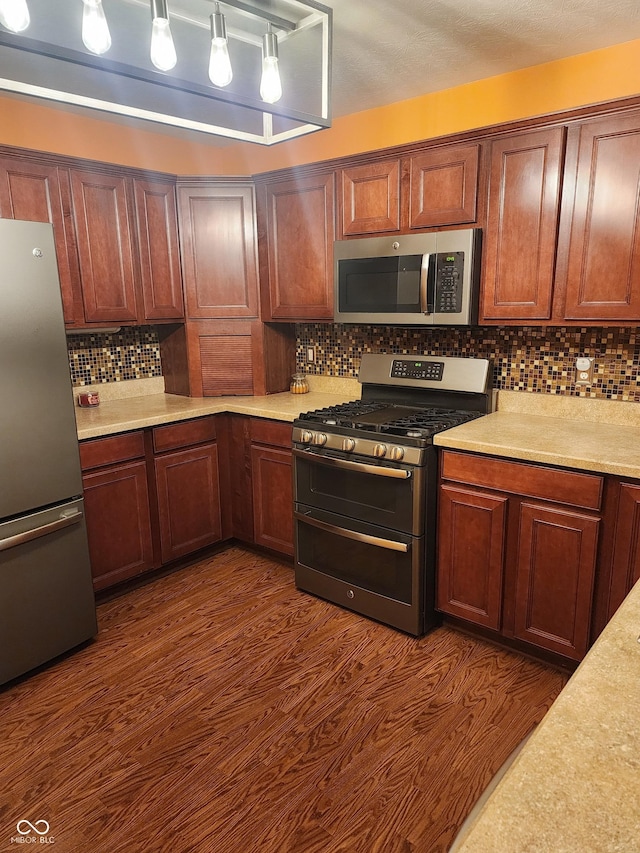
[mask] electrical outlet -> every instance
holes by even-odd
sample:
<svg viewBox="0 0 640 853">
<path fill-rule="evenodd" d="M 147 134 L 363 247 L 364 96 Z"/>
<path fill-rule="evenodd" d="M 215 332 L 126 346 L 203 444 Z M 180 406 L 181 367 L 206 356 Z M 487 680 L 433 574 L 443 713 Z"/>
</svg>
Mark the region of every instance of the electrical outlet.
<svg viewBox="0 0 640 853">
<path fill-rule="evenodd" d="M 315 363 L 315 347 L 311 346 L 310 346 L 308 347 L 307 348 L 307 362 L 310 363 Z"/>
<path fill-rule="evenodd" d="M 576 372 L 575 385 L 593 385 L 594 363 L 594 359 L 589 357 L 578 357 L 575 364 Z"/>
</svg>

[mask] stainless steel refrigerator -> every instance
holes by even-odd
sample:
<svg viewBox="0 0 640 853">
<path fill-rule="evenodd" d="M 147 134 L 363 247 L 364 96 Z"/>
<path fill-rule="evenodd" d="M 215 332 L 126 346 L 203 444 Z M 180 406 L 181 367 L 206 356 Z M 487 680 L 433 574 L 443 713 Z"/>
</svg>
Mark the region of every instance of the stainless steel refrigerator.
<svg viewBox="0 0 640 853">
<path fill-rule="evenodd" d="M 25 673 L 97 634 L 97 623 L 83 509 L 82 484 L 72 390 L 52 225 L 0 219 L 0 685 Z"/>
</svg>

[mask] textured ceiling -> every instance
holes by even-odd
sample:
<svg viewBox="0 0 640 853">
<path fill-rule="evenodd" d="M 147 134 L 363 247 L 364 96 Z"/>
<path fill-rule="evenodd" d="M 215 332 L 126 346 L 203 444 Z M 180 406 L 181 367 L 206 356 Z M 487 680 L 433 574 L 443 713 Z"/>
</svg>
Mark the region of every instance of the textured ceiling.
<svg viewBox="0 0 640 853">
<path fill-rule="evenodd" d="M 333 76 L 333 115 L 337 117 L 526 67 L 640 38 L 640 3 L 636 0 L 615 0 L 614 4 L 599 0 L 320 0 L 334 10 Z"/>
</svg>

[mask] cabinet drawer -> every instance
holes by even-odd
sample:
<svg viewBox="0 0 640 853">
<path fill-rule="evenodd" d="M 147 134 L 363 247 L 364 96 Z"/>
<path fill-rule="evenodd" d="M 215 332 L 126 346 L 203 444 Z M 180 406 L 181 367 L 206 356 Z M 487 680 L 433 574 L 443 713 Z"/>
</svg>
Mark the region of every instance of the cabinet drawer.
<svg viewBox="0 0 640 853">
<path fill-rule="evenodd" d="M 250 433 L 252 441 L 274 446 L 278 446 L 291 449 L 292 445 L 292 423 L 255 418 L 252 418 L 250 424 Z"/>
<path fill-rule="evenodd" d="M 491 457 L 470 455 L 445 451 L 442 455 L 442 463 L 441 470 L 443 479 L 450 480 L 516 494 L 593 510 L 601 509 L 603 478 L 597 475 L 553 469 L 538 465 L 507 461 Z"/>
<path fill-rule="evenodd" d="M 145 456 L 143 431 L 136 432 L 126 433 L 103 438 L 94 439 L 81 442 L 79 446 L 81 465 L 83 471 Z"/>
<path fill-rule="evenodd" d="M 216 439 L 215 420 L 213 416 L 204 417 L 153 428 L 153 446 L 156 453 L 213 441 Z"/>
</svg>

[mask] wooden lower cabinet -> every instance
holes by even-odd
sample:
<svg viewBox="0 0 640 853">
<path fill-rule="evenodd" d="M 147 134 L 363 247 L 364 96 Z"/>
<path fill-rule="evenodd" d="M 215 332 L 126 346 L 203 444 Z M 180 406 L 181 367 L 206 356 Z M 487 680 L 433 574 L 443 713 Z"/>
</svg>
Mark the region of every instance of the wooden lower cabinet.
<svg viewBox="0 0 640 853">
<path fill-rule="evenodd" d="M 524 643 L 573 660 L 580 660 L 589 648 L 594 584 L 598 545 L 603 480 L 600 476 L 447 451 L 442 454 L 438 533 L 437 606 L 443 612 Z"/>
<path fill-rule="evenodd" d="M 143 430 L 80 442 L 80 447 L 88 537 L 95 590 L 101 590 L 187 556 L 220 541 L 236 538 L 290 557 L 293 553 L 293 507 L 291 423 L 227 414 L 200 417 Z"/>
<path fill-rule="evenodd" d="M 154 555 L 143 433 L 139 432 L 82 442 L 80 448 L 83 476 L 85 513 L 94 586 L 97 591 L 157 567 Z"/>
<path fill-rule="evenodd" d="M 217 444 L 206 433 L 210 423 L 211 433 L 215 438 L 214 418 L 202 418 L 205 423 L 201 426 L 199 421 L 191 421 L 154 430 L 154 444 L 157 432 L 171 429 L 177 449 L 154 456 L 154 467 L 160 538 L 161 562 L 167 563 L 221 540 L 222 535 L 218 456 Z M 201 427 L 203 443 L 193 447 L 184 445 L 192 440 L 188 430 L 194 424 Z"/>
<path fill-rule="evenodd" d="M 251 423 L 251 456 L 252 494 L 254 529 L 254 543 L 290 556 L 294 554 L 293 539 L 293 488 L 292 475 L 291 425 L 286 423 L 254 419 Z"/>
</svg>

